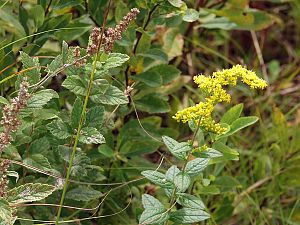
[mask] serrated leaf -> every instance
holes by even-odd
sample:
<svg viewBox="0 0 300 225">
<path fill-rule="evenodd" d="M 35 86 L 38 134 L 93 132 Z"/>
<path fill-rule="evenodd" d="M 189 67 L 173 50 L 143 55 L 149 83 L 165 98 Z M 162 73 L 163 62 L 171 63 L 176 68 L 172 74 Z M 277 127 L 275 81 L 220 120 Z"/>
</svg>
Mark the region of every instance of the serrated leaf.
<svg viewBox="0 0 300 225">
<path fill-rule="evenodd" d="M 176 175 L 174 179 L 174 183 L 176 187 L 177 192 L 185 192 L 189 186 L 191 181 L 191 180 L 190 176 L 186 173 L 180 173 Z"/>
<path fill-rule="evenodd" d="M 42 138 L 37 139 L 32 142 L 29 148 L 29 153 L 32 154 L 38 154 L 42 153 L 46 151 L 50 148 L 50 144 L 46 137 L 42 137 Z"/>
<path fill-rule="evenodd" d="M 122 65 L 127 61 L 129 60 L 129 56 L 125 54 L 117 53 L 110 53 L 107 59 L 103 64 L 101 69 L 106 70 L 113 68 L 114 68 L 118 67 Z"/>
<path fill-rule="evenodd" d="M 105 109 L 103 106 L 96 106 L 89 109 L 86 115 L 85 126 L 98 128 L 99 129 L 102 124 L 104 119 Z"/>
<path fill-rule="evenodd" d="M 140 173 L 152 182 L 162 187 L 168 188 L 172 188 L 173 186 L 173 184 L 169 181 L 166 179 L 165 175 L 159 172 L 151 170 L 145 170 L 147 171 L 142 171 L 144 172 Z"/>
<path fill-rule="evenodd" d="M 80 134 L 79 141 L 86 144 L 100 144 L 105 143 L 105 139 L 103 135 L 95 128 L 91 127 L 86 127 L 82 129 Z"/>
<path fill-rule="evenodd" d="M 205 209 L 205 206 L 201 199 L 195 196 L 189 194 L 183 193 L 177 193 L 177 202 L 182 206 L 187 208 L 200 209 L 202 210 Z"/>
<path fill-rule="evenodd" d="M 166 175 L 167 180 L 172 181 L 170 182 L 174 183 L 174 178 L 175 180 L 176 175 L 180 173 L 180 171 L 177 167 L 176 165 L 173 165 L 167 170 Z"/>
<path fill-rule="evenodd" d="M 86 93 L 86 88 L 84 83 L 80 77 L 76 76 L 68 76 L 66 80 L 62 83 L 62 86 L 68 89 L 75 94 L 78 95 L 84 96 Z"/>
<path fill-rule="evenodd" d="M 61 67 L 62 69 L 63 63 L 62 55 L 59 55 L 55 57 L 49 65 L 46 66 L 48 67 L 44 70 L 47 71 L 45 72 L 52 73 L 52 75 L 56 74 Z"/>
<path fill-rule="evenodd" d="M 9 203 L 18 204 L 28 202 L 38 201 L 44 199 L 55 191 L 55 186 L 50 185 L 46 184 L 37 183 L 33 184 L 34 183 L 27 183 L 29 184 L 22 185 L 18 187 L 14 188 L 6 192 L 6 198 Z"/>
<path fill-rule="evenodd" d="M 171 213 L 170 219 L 175 222 L 181 224 L 187 224 L 199 222 L 210 218 L 210 215 L 206 212 L 202 210 L 198 209 L 187 208 L 183 208 Z"/>
<path fill-rule="evenodd" d="M 182 142 L 180 143 L 173 139 L 167 136 L 164 136 L 162 137 L 163 141 L 171 153 L 176 157 L 183 160 L 186 159 L 187 153 L 187 152 L 191 150 L 191 148 L 187 142 Z"/>
<path fill-rule="evenodd" d="M 44 170 L 51 170 L 51 166 L 49 161 L 48 160 L 44 155 L 40 154 L 33 154 L 23 160 L 23 163 L 27 165 L 28 165 Z"/>
<path fill-rule="evenodd" d="M 26 53 L 22 51 L 20 51 L 20 53 L 21 61 L 23 65 L 23 69 L 29 69 L 29 71 L 25 72 L 22 76 L 18 76 L 18 82 L 16 82 L 16 86 L 18 87 L 20 82 L 21 82 L 23 76 L 24 76 L 28 77 L 28 81 L 30 84 L 34 84 L 38 82 L 39 82 L 40 78 L 41 78 L 40 69 L 39 59 L 35 57 L 31 57 Z"/>
<path fill-rule="evenodd" d="M 118 88 L 114 86 L 110 85 L 109 85 L 105 91 L 103 92 L 105 93 L 98 93 L 90 96 L 91 100 L 96 103 L 99 103 L 109 105 L 117 105 L 126 104 L 128 103 L 128 99 L 122 91 Z"/>
<path fill-rule="evenodd" d="M 60 139 L 65 139 L 71 136 L 71 134 L 70 134 L 67 126 L 63 121 L 59 120 L 55 120 L 45 126 L 47 127 L 47 128 L 51 133 L 51 134 Z"/>
<path fill-rule="evenodd" d="M 197 158 L 188 162 L 185 168 L 185 173 L 189 174 L 189 175 L 193 176 L 197 175 L 207 167 L 209 162 L 209 159 L 201 158 Z"/>
<path fill-rule="evenodd" d="M 147 209 L 159 209 L 164 210 L 164 206 L 163 205 L 159 200 L 152 196 L 148 194 L 143 194 L 142 197 L 142 203 L 144 208 Z"/>
<path fill-rule="evenodd" d="M 3 105 L 9 104 L 9 101 L 5 98 L 1 96 L 0 97 L 0 104 L 5 104 Z"/>
<path fill-rule="evenodd" d="M 73 129 L 77 129 L 78 127 L 78 126 L 80 119 L 82 111 L 83 105 L 83 103 L 80 98 L 77 97 L 73 105 L 72 111 L 71 114 L 71 125 Z"/>
<path fill-rule="evenodd" d="M 27 104 L 27 108 L 41 108 L 45 105 L 53 98 L 59 98 L 58 94 L 53 90 L 51 89 L 44 89 L 46 90 L 41 90 L 37 92 L 32 96 L 28 99 Z"/>
<path fill-rule="evenodd" d="M 5 199 L 1 197 L 0 200 L 0 225 L 13 225 L 14 223 L 13 215 L 12 214 L 12 210 L 8 203 Z"/>
<path fill-rule="evenodd" d="M 164 210 L 163 212 L 161 209 L 147 209 L 145 210 L 144 210 L 140 218 L 139 223 L 140 225 L 157 224 L 161 224 L 168 220 L 169 216 L 168 211 Z"/>
<path fill-rule="evenodd" d="M 82 186 L 73 189 L 67 192 L 66 197 L 67 199 L 71 199 L 77 201 L 89 201 L 94 200 L 100 198 L 102 194 L 101 192 L 94 189 L 90 187 Z"/>
</svg>

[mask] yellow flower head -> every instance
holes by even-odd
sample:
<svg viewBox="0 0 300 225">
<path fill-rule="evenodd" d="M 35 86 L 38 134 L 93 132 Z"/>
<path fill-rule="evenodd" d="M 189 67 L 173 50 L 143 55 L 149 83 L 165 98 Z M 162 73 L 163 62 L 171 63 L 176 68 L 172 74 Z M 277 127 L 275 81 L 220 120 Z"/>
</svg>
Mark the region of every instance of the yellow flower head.
<svg viewBox="0 0 300 225">
<path fill-rule="evenodd" d="M 212 118 L 213 111 L 216 104 L 222 102 L 230 102 L 231 97 L 230 96 L 223 87 L 228 85 L 235 86 L 239 77 L 242 81 L 253 89 L 263 89 L 267 87 L 267 83 L 262 79 L 258 77 L 253 71 L 248 70 L 240 65 L 236 65 L 229 69 L 224 69 L 221 71 L 215 72 L 209 77 L 203 75 L 195 76 L 194 81 L 203 92 L 206 96 L 205 101 L 177 112 L 173 118 L 184 123 L 190 121 L 199 122 L 202 129 L 206 131 L 221 134 L 225 132 L 226 128 L 223 127 Z"/>
</svg>

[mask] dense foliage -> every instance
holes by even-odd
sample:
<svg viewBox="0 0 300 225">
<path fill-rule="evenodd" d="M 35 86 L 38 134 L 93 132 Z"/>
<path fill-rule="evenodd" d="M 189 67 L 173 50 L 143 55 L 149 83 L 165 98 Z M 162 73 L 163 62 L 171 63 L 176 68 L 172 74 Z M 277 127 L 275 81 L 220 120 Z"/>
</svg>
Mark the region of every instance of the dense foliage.
<svg viewBox="0 0 300 225">
<path fill-rule="evenodd" d="M 300 224 L 300 176 L 299 172 L 300 152 L 299 66 L 300 60 L 300 2 L 296 0 L 128 0 L 73 0 L 69 1 L 49 0 L 32 0 L 18 1 L 0 0 L 0 106 L 1 110 L 0 139 L 0 225 L 22 224 L 261 224 Z"/>
</svg>

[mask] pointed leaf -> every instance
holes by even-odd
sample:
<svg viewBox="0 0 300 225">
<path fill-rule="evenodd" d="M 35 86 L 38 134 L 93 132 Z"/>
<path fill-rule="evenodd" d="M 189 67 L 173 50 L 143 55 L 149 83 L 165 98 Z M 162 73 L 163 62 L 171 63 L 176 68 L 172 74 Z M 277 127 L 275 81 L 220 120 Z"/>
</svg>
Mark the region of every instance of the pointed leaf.
<svg viewBox="0 0 300 225">
<path fill-rule="evenodd" d="M 210 218 L 210 215 L 204 211 L 199 209 L 185 208 L 181 208 L 183 209 L 180 209 L 171 214 L 170 219 L 175 222 L 181 224 L 187 224 L 199 222 L 207 219 Z"/>
<path fill-rule="evenodd" d="M 177 193 L 177 202 L 182 206 L 187 208 L 200 209 L 205 209 L 205 206 L 201 199 L 195 196 L 189 194 L 181 193 Z"/>
<path fill-rule="evenodd" d="M 145 170 L 147 171 L 143 171 L 141 174 L 154 183 L 162 187 L 164 187 L 168 188 L 173 187 L 173 184 L 169 181 L 166 179 L 165 175 L 159 172 L 151 170 Z"/>
<path fill-rule="evenodd" d="M 87 144 L 100 144 L 105 143 L 105 139 L 103 135 L 95 128 L 91 127 L 86 127 L 82 129 L 81 132 L 79 139 L 80 142 Z"/>
<path fill-rule="evenodd" d="M 191 150 L 191 148 L 187 142 L 184 142 L 180 143 L 173 139 L 167 136 L 164 136 L 162 137 L 163 141 L 172 154 L 176 157 L 183 160 L 186 159 L 187 153 L 187 152 Z"/>
<path fill-rule="evenodd" d="M 161 224 L 168 220 L 169 216 L 168 212 L 167 211 L 163 211 L 160 209 L 145 209 L 140 218 L 139 223 L 140 225 L 157 224 Z"/>
<path fill-rule="evenodd" d="M 144 208 L 147 209 L 161 209 L 162 211 L 164 210 L 164 206 L 163 205 L 159 200 L 148 194 L 143 194 L 142 197 L 142 203 Z"/>
<path fill-rule="evenodd" d="M 68 130 L 68 128 L 64 122 L 60 120 L 55 120 L 45 126 L 47 127 L 47 128 L 51 133 L 51 134 L 60 139 L 65 139 L 71 136 L 71 135 Z"/>
<path fill-rule="evenodd" d="M 179 173 L 174 179 L 174 183 L 176 187 L 178 192 L 185 192 L 189 186 L 191 181 L 191 180 L 190 176 L 186 173 Z"/>
<path fill-rule="evenodd" d="M 174 183 L 174 178 L 175 180 L 176 175 L 180 173 L 180 171 L 177 167 L 176 165 L 173 165 L 167 170 L 166 175 L 167 180 L 172 181 L 170 182 Z"/>
<path fill-rule="evenodd" d="M 188 162 L 185 168 L 185 172 L 192 176 L 193 176 L 197 175 L 207 167 L 209 162 L 209 159 L 197 158 Z"/>
</svg>

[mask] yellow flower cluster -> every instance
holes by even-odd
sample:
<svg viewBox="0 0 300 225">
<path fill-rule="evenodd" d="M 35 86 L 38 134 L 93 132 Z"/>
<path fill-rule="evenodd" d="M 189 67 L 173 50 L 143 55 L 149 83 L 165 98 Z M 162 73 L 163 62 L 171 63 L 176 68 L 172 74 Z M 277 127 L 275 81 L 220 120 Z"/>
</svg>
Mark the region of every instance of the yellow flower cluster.
<svg viewBox="0 0 300 225">
<path fill-rule="evenodd" d="M 237 79 L 241 78 L 242 82 L 248 85 L 253 89 L 263 89 L 267 87 L 267 83 L 262 79 L 258 77 L 253 71 L 248 70 L 240 65 L 236 65 L 229 69 L 225 69 L 221 71 L 215 72 L 209 78 L 203 75 L 195 76 L 194 81 L 198 86 L 206 95 L 205 101 L 177 112 L 173 118 L 184 123 L 190 121 L 199 122 L 202 129 L 206 131 L 218 134 L 223 134 L 227 129 L 223 127 L 212 118 L 213 111 L 216 104 L 222 102 L 230 102 L 231 97 L 230 96 L 223 87 L 228 85 L 235 86 L 237 83 Z"/>
</svg>

